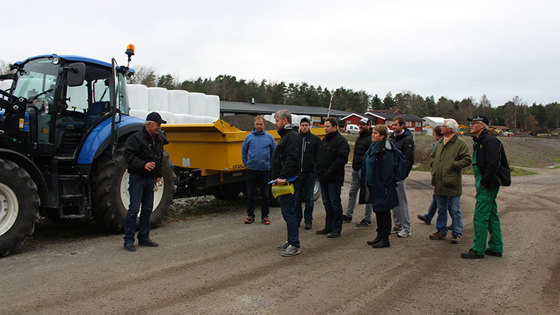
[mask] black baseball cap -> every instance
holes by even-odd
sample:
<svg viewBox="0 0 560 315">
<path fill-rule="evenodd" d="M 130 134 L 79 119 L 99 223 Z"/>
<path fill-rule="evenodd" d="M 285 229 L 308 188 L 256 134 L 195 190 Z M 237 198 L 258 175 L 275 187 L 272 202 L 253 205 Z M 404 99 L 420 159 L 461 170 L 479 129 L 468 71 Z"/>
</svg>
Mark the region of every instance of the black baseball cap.
<svg viewBox="0 0 560 315">
<path fill-rule="evenodd" d="M 487 116 L 483 115 L 476 115 L 476 116 L 469 118 L 466 119 L 469 121 L 480 121 L 486 124 L 487 125 L 489 125 L 489 120 Z"/>
<path fill-rule="evenodd" d="M 308 122 L 307 123 L 311 124 L 311 122 L 307 117 L 303 117 L 300 121 L 300 123 L 304 122 Z"/>
<path fill-rule="evenodd" d="M 147 121 L 151 121 L 155 122 L 159 124 L 167 124 L 167 121 L 163 120 L 159 113 L 155 112 L 152 112 L 148 114 L 146 118 Z"/>
</svg>

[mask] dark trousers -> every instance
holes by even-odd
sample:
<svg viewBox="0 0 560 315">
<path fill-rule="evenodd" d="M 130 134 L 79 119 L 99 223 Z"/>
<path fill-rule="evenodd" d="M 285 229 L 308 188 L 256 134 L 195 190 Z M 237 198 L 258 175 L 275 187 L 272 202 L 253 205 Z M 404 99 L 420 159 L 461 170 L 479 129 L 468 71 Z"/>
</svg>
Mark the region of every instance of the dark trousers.
<svg viewBox="0 0 560 315">
<path fill-rule="evenodd" d="M 295 182 L 295 212 L 297 217 L 298 225 L 301 221 L 303 217 L 306 223 L 311 223 L 313 219 L 314 200 L 313 200 L 315 180 L 315 174 L 312 172 L 301 172 L 301 181 Z M 305 202 L 305 209 L 304 213 L 302 213 L 302 201 Z"/>
<path fill-rule="evenodd" d="M 296 214 L 294 208 L 294 203 L 295 197 L 291 194 L 277 196 L 279 201 L 283 217 L 286 223 L 287 227 L 287 240 L 289 244 L 293 246 L 299 248 L 300 246 L 299 235 L 299 222 L 297 221 Z"/>
<path fill-rule="evenodd" d="M 138 175 L 130 174 L 129 181 L 129 185 L 130 205 L 126 216 L 124 228 L 125 232 L 124 241 L 126 243 L 134 243 L 136 227 L 136 222 L 141 205 L 141 209 L 139 221 L 139 225 L 138 240 L 144 240 L 149 238 L 150 222 L 150 218 L 153 208 L 153 206 L 155 178 L 142 176 Z"/>
<path fill-rule="evenodd" d="M 261 218 L 267 218 L 269 214 L 269 187 L 268 183 L 270 180 L 270 171 L 246 170 L 245 175 L 246 175 L 247 205 L 247 214 L 251 217 L 255 217 L 254 209 L 255 211 L 254 200 L 255 192 L 256 188 L 260 189 L 261 193 Z"/>
<path fill-rule="evenodd" d="M 336 232 L 340 233 L 342 229 L 342 213 L 343 215 L 341 200 L 341 190 L 342 186 L 334 183 L 329 183 L 321 182 L 321 191 L 323 204 L 326 211 L 326 215 L 325 230 L 329 232 Z"/>
<path fill-rule="evenodd" d="M 389 211 L 385 211 L 381 212 L 375 212 L 377 224 L 377 233 L 382 237 L 386 237 L 388 238 L 390 234 L 392 225 L 391 216 L 391 212 Z"/>
</svg>

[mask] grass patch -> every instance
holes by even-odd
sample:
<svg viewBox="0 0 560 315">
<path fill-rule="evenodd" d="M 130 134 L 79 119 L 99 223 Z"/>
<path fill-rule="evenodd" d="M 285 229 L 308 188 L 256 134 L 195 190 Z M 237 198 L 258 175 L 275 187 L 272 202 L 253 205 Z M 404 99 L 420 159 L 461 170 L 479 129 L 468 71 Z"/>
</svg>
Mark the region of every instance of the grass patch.
<svg viewBox="0 0 560 315">
<path fill-rule="evenodd" d="M 511 176 L 523 176 L 534 175 L 538 173 L 531 171 L 516 167 L 511 167 Z"/>
<path fill-rule="evenodd" d="M 512 167 L 511 168 L 511 176 L 525 176 L 538 174 L 536 172 L 523 169 L 524 168 Z M 430 171 L 430 169 L 422 165 L 413 168 L 412 171 L 422 171 L 426 172 Z M 463 169 L 462 174 L 465 175 L 474 175 L 474 173 L 472 169 L 472 167 L 467 168 Z"/>
</svg>

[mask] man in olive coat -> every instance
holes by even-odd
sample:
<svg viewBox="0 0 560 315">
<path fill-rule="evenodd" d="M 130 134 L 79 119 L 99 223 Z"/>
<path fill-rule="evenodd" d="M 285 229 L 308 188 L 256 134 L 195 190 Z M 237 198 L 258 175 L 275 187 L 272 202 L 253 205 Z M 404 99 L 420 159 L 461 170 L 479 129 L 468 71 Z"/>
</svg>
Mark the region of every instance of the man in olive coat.
<svg viewBox="0 0 560 315">
<path fill-rule="evenodd" d="M 458 125 L 456 121 L 452 119 L 445 119 L 441 127 L 443 136 L 436 144 L 431 156 L 432 180 L 432 184 L 435 188 L 434 193 L 436 197 L 438 211 L 437 226 L 436 224 L 437 232 L 428 237 L 433 240 L 442 240 L 446 238 L 448 230 L 447 227 L 447 211 L 451 213 L 453 226 L 451 243 L 456 244 L 461 243 L 462 231 L 460 200 L 462 192 L 462 169 L 471 164 L 471 155 L 467 144 L 458 134 Z"/>
</svg>

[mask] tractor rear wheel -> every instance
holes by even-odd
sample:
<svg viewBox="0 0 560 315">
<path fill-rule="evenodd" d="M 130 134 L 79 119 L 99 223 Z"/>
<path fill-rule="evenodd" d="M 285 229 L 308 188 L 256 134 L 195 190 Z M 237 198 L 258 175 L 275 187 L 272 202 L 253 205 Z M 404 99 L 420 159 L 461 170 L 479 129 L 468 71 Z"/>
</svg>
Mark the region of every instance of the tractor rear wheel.
<svg viewBox="0 0 560 315">
<path fill-rule="evenodd" d="M 39 215 L 39 205 L 40 201 L 37 191 L 37 187 L 28 173 L 14 162 L 0 158 L 0 256 L 8 256 L 12 250 L 20 246 L 23 242 L 25 238 L 33 233 L 36 221 Z"/>
</svg>

